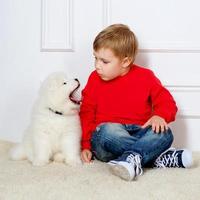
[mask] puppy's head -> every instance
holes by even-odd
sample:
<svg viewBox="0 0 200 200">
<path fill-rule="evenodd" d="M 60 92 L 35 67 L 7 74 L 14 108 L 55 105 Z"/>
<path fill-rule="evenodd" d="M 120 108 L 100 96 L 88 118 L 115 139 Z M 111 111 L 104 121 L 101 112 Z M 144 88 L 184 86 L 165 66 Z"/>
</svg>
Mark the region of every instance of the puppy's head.
<svg viewBox="0 0 200 200">
<path fill-rule="evenodd" d="M 46 108 L 61 112 L 61 113 L 66 114 L 66 115 L 71 113 L 71 111 L 75 111 L 74 110 L 79 108 L 80 99 L 81 98 L 74 94 L 79 88 L 80 84 L 78 80 L 79 79 L 68 79 L 64 73 L 60 72 L 56 72 L 48 76 L 46 80 L 43 83 L 41 87 L 39 92 L 42 103 Z"/>
</svg>

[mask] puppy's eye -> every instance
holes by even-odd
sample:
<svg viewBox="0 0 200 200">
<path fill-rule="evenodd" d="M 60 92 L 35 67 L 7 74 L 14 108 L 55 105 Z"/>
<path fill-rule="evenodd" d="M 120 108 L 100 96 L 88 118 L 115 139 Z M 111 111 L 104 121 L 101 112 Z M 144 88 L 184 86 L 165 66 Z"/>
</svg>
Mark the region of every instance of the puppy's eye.
<svg viewBox="0 0 200 200">
<path fill-rule="evenodd" d="M 67 84 L 65 81 L 63 84 Z"/>
</svg>

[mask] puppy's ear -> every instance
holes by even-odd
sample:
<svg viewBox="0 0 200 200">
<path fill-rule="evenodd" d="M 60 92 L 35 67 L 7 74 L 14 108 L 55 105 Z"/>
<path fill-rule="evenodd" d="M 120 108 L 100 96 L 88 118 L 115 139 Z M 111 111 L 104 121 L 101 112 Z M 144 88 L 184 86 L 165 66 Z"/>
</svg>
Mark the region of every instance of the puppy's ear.
<svg viewBox="0 0 200 200">
<path fill-rule="evenodd" d="M 51 74 L 41 83 L 40 92 L 53 91 L 54 91 L 62 84 L 63 80 L 67 79 L 64 77 L 66 77 L 65 73 L 61 72 L 55 72 Z"/>
<path fill-rule="evenodd" d="M 49 92 L 50 84 L 49 78 L 48 78 L 46 79 L 45 80 L 40 82 L 40 85 L 39 94 L 43 94 L 47 92 L 48 90 Z"/>
<path fill-rule="evenodd" d="M 56 80 L 50 79 L 46 79 L 41 85 L 40 91 L 43 92 L 52 91 L 56 90 L 57 86 L 57 84 Z"/>
</svg>

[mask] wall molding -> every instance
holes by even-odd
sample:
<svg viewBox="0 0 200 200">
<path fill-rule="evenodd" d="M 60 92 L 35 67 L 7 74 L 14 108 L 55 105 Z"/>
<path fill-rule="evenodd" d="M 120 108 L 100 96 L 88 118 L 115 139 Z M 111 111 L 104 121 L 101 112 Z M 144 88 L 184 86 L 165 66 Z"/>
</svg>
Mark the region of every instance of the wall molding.
<svg viewBox="0 0 200 200">
<path fill-rule="evenodd" d="M 165 85 L 166 88 L 172 92 L 200 92 L 200 85 Z"/>
<path fill-rule="evenodd" d="M 141 45 L 146 48 L 140 48 L 139 51 L 142 52 L 151 52 L 168 53 L 200 53 L 200 44 L 196 43 L 191 41 L 192 42 L 183 42 L 185 41 L 180 42 L 172 41 L 157 41 L 153 42 L 146 42 Z"/>
<path fill-rule="evenodd" d="M 42 5 L 41 8 L 41 39 L 41 51 L 51 51 L 56 52 L 69 51 L 73 51 L 73 16 L 72 18 L 73 12 L 73 0 L 61 0 L 57 1 L 49 0 L 41 0 Z M 60 13 L 54 13 L 56 12 L 55 8 L 57 8 L 62 9 Z M 62 39 L 58 33 L 62 32 L 64 36 Z M 54 27 L 58 27 L 61 29 L 56 30 L 55 31 Z M 49 18 L 53 16 L 53 21 Z M 65 24 L 62 26 L 63 25 L 58 26 L 58 24 Z"/>
<path fill-rule="evenodd" d="M 200 114 L 194 113 L 191 112 L 191 110 L 185 111 L 187 110 L 180 110 L 180 113 L 177 114 L 177 118 L 180 119 L 200 119 Z"/>
<path fill-rule="evenodd" d="M 155 53 L 153 52 L 158 53 L 200 53 L 200 48 L 198 49 L 185 48 L 181 48 L 174 42 L 172 45 L 167 48 L 162 47 L 162 48 L 157 47 L 153 48 L 152 47 L 146 48 L 140 48 L 139 51 L 141 53 L 152 53 L 150 52 Z M 160 46 L 164 45 L 163 46 L 165 45 L 166 47 L 167 43 L 164 44 L 160 45 Z"/>
</svg>

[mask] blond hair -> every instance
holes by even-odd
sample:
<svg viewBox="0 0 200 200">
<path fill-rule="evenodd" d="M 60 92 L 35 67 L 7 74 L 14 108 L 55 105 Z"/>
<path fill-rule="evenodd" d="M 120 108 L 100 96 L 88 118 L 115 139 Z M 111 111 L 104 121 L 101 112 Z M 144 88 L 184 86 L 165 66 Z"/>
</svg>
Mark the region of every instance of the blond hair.
<svg viewBox="0 0 200 200">
<path fill-rule="evenodd" d="M 114 24 L 109 26 L 100 32 L 96 37 L 93 43 L 93 48 L 96 52 L 97 51 L 102 48 L 107 48 L 113 51 L 114 54 L 121 59 L 125 58 L 126 57 L 130 58 L 132 61 L 133 62 L 137 53 L 138 48 L 138 44 L 137 39 L 135 35 L 130 29 L 129 27 L 123 24 Z"/>
</svg>

